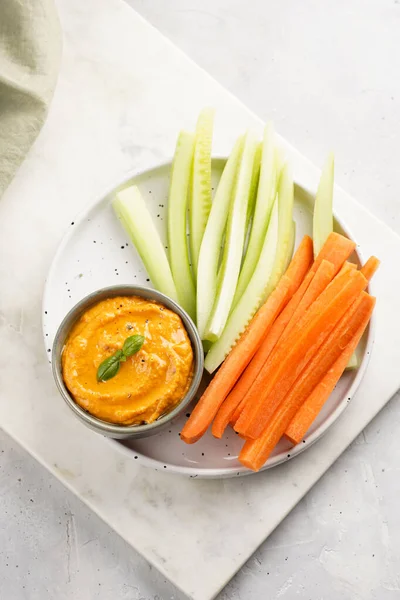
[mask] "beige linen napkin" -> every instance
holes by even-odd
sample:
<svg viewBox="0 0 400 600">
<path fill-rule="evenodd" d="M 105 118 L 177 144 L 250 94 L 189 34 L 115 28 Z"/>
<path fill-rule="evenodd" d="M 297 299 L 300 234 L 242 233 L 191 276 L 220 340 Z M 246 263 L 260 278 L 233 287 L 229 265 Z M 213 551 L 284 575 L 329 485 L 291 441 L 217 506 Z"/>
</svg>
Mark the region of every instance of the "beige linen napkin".
<svg viewBox="0 0 400 600">
<path fill-rule="evenodd" d="M 45 119 L 50 101 L 52 97 L 57 77 L 61 53 L 61 33 L 53 0 L 0 0 L 0 198 L 38 134 Z"/>
</svg>

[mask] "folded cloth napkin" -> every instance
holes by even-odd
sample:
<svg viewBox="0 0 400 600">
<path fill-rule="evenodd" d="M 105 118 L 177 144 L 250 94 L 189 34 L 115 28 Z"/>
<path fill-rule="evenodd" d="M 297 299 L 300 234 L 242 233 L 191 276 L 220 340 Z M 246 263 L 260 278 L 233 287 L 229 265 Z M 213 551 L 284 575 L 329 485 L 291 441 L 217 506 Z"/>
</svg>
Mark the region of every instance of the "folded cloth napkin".
<svg viewBox="0 0 400 600">
<path fill-rule="evenodd" d="M 45 119 L 56 82 L 61 54 L 61 33 L 53 0 L 0 0 L 0 198 L 38 134 Z"/>
</svg>

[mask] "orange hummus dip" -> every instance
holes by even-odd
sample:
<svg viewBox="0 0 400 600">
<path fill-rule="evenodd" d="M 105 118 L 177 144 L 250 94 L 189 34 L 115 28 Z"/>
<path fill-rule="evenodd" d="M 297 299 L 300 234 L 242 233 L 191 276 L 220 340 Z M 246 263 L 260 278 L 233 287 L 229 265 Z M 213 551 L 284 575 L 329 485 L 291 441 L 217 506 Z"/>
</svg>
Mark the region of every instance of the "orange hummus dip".
<svg viewBox="0 0 400 600">
<path fill-rule="evenodd" d="M 194 359 L 190 340 L 181 319 L 177 314 L 156 302 L 131 296 L 111 298 L 100 302 L 85 312 L 73 328 L 66 342 L 62 357 L 62 365 L 64 382 L 75 401 L 92 415 L 106 421 L 123 425 L 150 423 L 173 409 L 184 397 L 192 381 Z M 144 336 L 145 340 L 141 349 L 122 363 L 119 372 L 106 382 L 97 381 L 97 370 L 101 362 L 122 348 L 125 338 L 136 334 Z"/>
</svg>

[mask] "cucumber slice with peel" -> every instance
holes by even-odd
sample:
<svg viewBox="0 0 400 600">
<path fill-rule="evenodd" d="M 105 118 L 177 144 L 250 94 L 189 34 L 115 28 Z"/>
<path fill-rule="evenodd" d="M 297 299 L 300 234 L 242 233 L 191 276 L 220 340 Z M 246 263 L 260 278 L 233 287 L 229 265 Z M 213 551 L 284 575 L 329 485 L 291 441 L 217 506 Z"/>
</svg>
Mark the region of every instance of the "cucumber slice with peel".
<svg viewBox="0 0 400 600">
<path fill-rule="evenodd" d="M 262 149 L 261 164 L 258 188 L 256 201 L 249 239 L 236 290 L 233 303 L 233 307 L 235 306 L 244 292 L 249 281 L 256 267 L 262 248 L 268 226 L 272 208 L 275 200 L 277 181 L 277 158 L 274 146 L 274 132 L 272 123 L 268 123 L 265 128 Z"/>
<path fill-rule="evenodd" d="M 252 219 L 256 202 L 258 188 L 260 175 L 261 162 L 262 150 L 262 144 L 258 144 L 253 167 L 253 173 L 252 177 L 251 188 L 247 212 L 246 225 L 246 232 L 248 229 L 249 224 Z"/>
<path fill-rule="evenodd" d="M 202 110 L 199 116 L 196 128 L 196 135 L 193 162 L 191 196 L 189 210 L 190 236 L 190 247 L 192 267 L 195 278 L 197 277 L 197 268 L 201 245 L 204 233 L 211 208 L 212 201 L 211 178 L 211 153 L 214 115 L 214 109 L 207 108 Z"/>
<path fill-rule="evenodd" d="M 219 285 L 210 318 L 203 338 L 215 342 L 221 335 L 230 312 L 238 280 L 242 260 L 246 229 L 246 218 L 253 176 L 253 170 L 258 144 L 253 134 L 249 132 L 245 137 L 243 152 L 237 175 L 234 193 L 232 199 L 229 214 L 222 262 L 219 275 Z"/>
<path fill-rule="evenodd" d="M 296 233 L 296 224 L 294 220 L 292 223 L 292 230 L 289 244 L 288 248 L 288 252 L 285 260 L 285 264 L 284 268 L 283 273 L 286 272 L 287 269 L 292 259 L 294 250 Z"/>
<path fill-rule="evenodd" d="M 268 283 L 273 272 L 278 241 L 278 202 L 276 201 L 273 207 L 268 229 L 260 256 L 255 270 L 242 296 L 230 315 L 225 328 L 220 338 L 212 346 L 205 358 L 205 369 L 210 373 L 214 372 L 224 360 L 238 340 L 260 306 L 267 298 L 269 288 Z"/>
<path fill-rule="evenodd" d="M 175 301 L 179 302 L 178 296 L 165 250 L 151 216 L 147 208 L 144 200 L 136 186 L 130 186 L 117 193 L 113 203 L 114 211 L 126 230 L 140 256 L 148 274 L 155 288 L 171 298 Z"/>
<path fill-rule="evenodd" d="M 169 254 L 171 269 L 180 304 L 193 319 L 195 319 L 196 309 L 196 294 L 190 266 L 187 239 L 187 223 L 188 193 L 192 166 L 195 138 L 194 134 L 183 131 L 178 136 L 171 172 L 168 202 L 168 210 L 167 225 Z"/>
<path fill-rule="evenodd" d="M 333 230 L 333 197 L 334 175 L 334 154 L 330 153 L 323 168 L 319 184 L 315 200 L 313 222 L 313 234 L 314 258 L 318 255 L 321 249 L 329 235 Z"/>
<path fill-rule="evenodd" d="M 227 219 L 239 163 L 243 148 L 243 137 L 238 139 L 225 166 L 217 188 L 204 234 L 199 256 L 197 278 L 197 327 L 201 338 L 203 338 L 206 326 L 210 316 L 215 299 L 218 285 L 218 271 L 220 256 Z"/>
<path fill-rule="evenodd" d="M 286 269 L 287 261 L 291 249 L 293 234 L 293 218 L 294 188 L 293 179 L 287 162 L 282 168 L 278 186 L 278 242 L 277 249 L 273 271 L 268 284 L 267 296 L 268 296 L 275 288 Z"/>
</svg>

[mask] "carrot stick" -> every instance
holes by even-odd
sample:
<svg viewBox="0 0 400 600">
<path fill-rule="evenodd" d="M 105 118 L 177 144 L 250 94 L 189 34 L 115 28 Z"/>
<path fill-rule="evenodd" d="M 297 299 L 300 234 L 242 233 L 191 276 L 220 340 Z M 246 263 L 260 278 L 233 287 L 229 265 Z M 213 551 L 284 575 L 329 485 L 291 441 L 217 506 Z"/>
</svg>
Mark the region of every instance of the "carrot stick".
<svg viewBox="0 0 400 600">
<path fill-rule="evenodd" d="M 342 265 L 342 266 L 339 272 L 341 274 L 342 274 L 350 270 L 352 270 L 357 269 L 357 265 L 355 263 L 351 263 L 347 261 Z"/>
<path fill-rule="evenodd" d="M 247 391 L 244 396 L 243 395 L 240 401 L 240 402 L 235 410 L 232 415 L 229 422 L 232 427 L 234 427 L 241 414 L 242 411 L 246 403 L 246 401 Z"/>
<path fill-rule="evenodd" d="M 292 327 L 297 322 L 293 315 L 306 292 L 316 272 L 323 261 L 332 261 L 334 271 L 332 278 L 344 266 L 344 272 L 351 268 L 357 269 L 355 264 L 345 262 L 355 248 L 355 243 L 337 233 L 332 233 L 328 237 L 317 258 L 298 289 L 273 325 L 245 372 L 235 386 L 229 396 L 229 405 L 224 406 L 224 411 L 213 430 L 213 434 L 217 437 L 222 437 L 227 416 L 231 425 L 235 425 L 246 403 L 246 394 L 276 345 L 280 342 L 284 332 L 286 337 Z M 311 291 L 303 304 L 304 311 L 308 300 L 312 302 L 314 298 Z M 287 327 L 290 321 L 292 326 Z"/>
<path fill-rule="evenodd" d="M 300 443 L 330 395 L 346 367 L 349 359 L 357 346 L 364 332 L 369 320 L 375 304 L 375 298 L 368 296 L 371 300 L 370 311 L 365 313 L 356 333 L 341 354 L 322 379 L 316 386 L 311 393 L 301 405 L 285 429 L 285 436 L 294 444 Z"/>
<path fill-rule="evenodd" d="M 360 270 L 369 282 L 380 265 L 380 261 L 375 256 L 371 256 Z M 269 340 L 276 326 L 283 315 L 287 310 L 289 308 L 290 302 L 278 318 L 271 329 L 270 333 L 265 340 L 248 367 L 241 379 L 245 376 L 247 371 L 256 359 L 261 351 L 266 345 L 267 340 Z M 242 398 L 239 404 L 230 418 L 230 424 L 234 426 L 240 415 L 246 402 L 246 398 L 242 396 Z M 352 269 L 356 269 L 358 265 L 346 261 L 339 272 L 342 274 Z M 311 279 L 314 266 L 310 270 L 298 291 L 299 293 L 308 276 Z M 238 383 L 232 391 L 231 394 L 235 393 L 241 381 L 240 379 Z M 243 395 L 244 391 L 244 387 L 240 391 Z M 276 341 L 274 341 L 273 345 L 275 347 Z M 321 254 L 325 247 L 321 250 Z"/>
<path fill-rule="evenodd" d="M 313 406 L 319 410 L 343 372 L 368 323 L 376 300 L 363 292 L 343 317 L 338 325 L 317 353 L 315 360 L 307 366 L 290 391 L 283 404 L 274 414 L 259 438 L 245 442 L 238 459 L 247 467 L 257 471 L 265 462 L 283 434 L 287 435 L 288 429 L 312 398 L 318 398 L 319 404 L 314 401 Z M 321 388 L 322 383 L 328 379 L 332 382 L 329 389 L 324 387 L 324 394 L 316 394 L 316 390 Z M 296 441 L 301 441 L 303 437 L 303 431 L 300 437 L 296 436 Z M 317 415 L 312 411 L 312 419 Z M 324 399 L 321 405 L 320 401 L 323 395 Z"/>
<path fill-rule="evenodd" d="M 259 310 L 222 365 L 192 412 L 181 433 L 181 438 L 187 443 L 193 443 L 202 437 L 211 423 L 222 403 L 252 358 L 275 319 L 287 302 L 290 296 L 300 285 L 311 264 L 312 258 L 312 240 L 305 235 L 285 274 L 267 300 Z"/>
<path fill-rule="evenodd" d="M 292 318 L 300 297 L 303 297 L 311 282 L 315 274 L 313 268 L 311 268 L 299 289 L 274 323 L 269 333 L 243 374 L 229 395 L 225 402 L 229 399 L 232 404 L 235 403 L 236 407 L 229 419 L 229 423 L 234 427 L 247 401 L 246 395 L 251 386 L 267 360 L 272 351 L 278 343 L 282 343 L 296 323 L 296 319 Z M 340 270 L 340 275 L 358 267 L 355 263 L 345 262 Z M 295 298 L 298 293 L 298 298 Z"/>
<path fill-rule="evenodd" d="M 367 285 L 366 278 L 358 271 L 352 270 L 342 275 L 338 275 L 312 305 L 295 326 L 285 342 L 279 346 L 255 381 L 248 393 L 248 398 L 242 413 L 235 426 L 235 430 L 249 438 L 254 439 L 260 435 L 267 422 L 304 367 L 315 354 L 320 346 L 358 295 Z"/>
<path fill-rule="evenodd" d="M 298 320 L 325 289 L 334 277 L 334 265 L 325 259 L 322 260 L 314 273 L 314 276 L 291 318 L 287 326 L 279 343 L 283 343 L 284 339 L 286 339 L 290 332 L 296 324 Z"/>
<path fill-rule="evenodd" d="M 328 237 L 325 243 L 315 261 L 313 267 L 316 270 L 322 260 L 326 260 L 330 262 L 334 265 L 334 276 L 338 273 L 344 263 L 352 253 L 357 245 L 352 241 L 338 233 L 332 232 Z"/>
<path fill-rule="evenodd" d="M 272 326 L 260 347 L 235 386 L 222 404 L 215 418 L 212 428 L 212 432 L 215 437 L 221 438 L 234 413 L 239 406 L 243 398 L 249 389 L 265 363 L 276 342 L 275 341 L 278 331 L 281 335 L 281 328 L 286 322 L 286 327 L 283 335 L 286 335 L 287 328 L 296 323 L 299 315 L 303 313 L 325 288 L 333 277 L 334 266 L 327 261 L 323 260 L 315 272 L 311 269 L 294 295 L 280 315 Z M 302 288 L 305 282 L 306 290 L 300 299 L 295 298 Z M 289 314 L 289 311 L 294 313 L 288 323 L 284 313 Z M 297 308 L 291 309 L 290 305 L 294 306 L 297 302 Z"/>
<path fill-rule="evenodd" d="M 369 282 L 377 270 L 380 264 L 380 261 L 375 256 L 371 256 L 364 265 L 361 269 L 361 271 Z"/>
<path fill-rule="evenodd" d="M 305 235 L 302 240 L 291 261 L 287 269 L 285 274 L 291 281 L 291 285 L 289 289 L 289 300 L 300 286 L 306 274 L 312 265 L 313 257 L 313 244 L 311 238 L 307 235 Z"/>
<path fill-rule="evenodd" d="M 194 443 L 203 436 L 214 418 L 220 406 L 250 361 L 262 339 L 267 331 L 287 300 L 291 281 L 284 275 L 276 288 L 267 301 L 256 314 L 254 318 L 226 359 L 212 380 L 192 412 L 181 433 L 181 439 L 189 444 Z"/>
<path fill-rule="evenodd" d="M 267 381 L 267 376 L 271 370 L 271 362 L 273 361 L 275 354 L 282 355 L 279 352 L 282 345 L 278 343 L 275 348 L 270 361 L 265 363 L 265 367 L 261 373 L 256 377 L 246 395 L 242 401 L 243 406 L 242 411 L 249 401 L 241 423 L 238 423 L 238 431 L 246 418 L 251 412 L 254 407 L 254 403 L 261 402 L 263 384 L 263 380 Z M 338 274 L 328 287 L 323 296 L 323 301 L 328 301 L 330 297 L 334 297 L 336 293 L 340 290 L 342 285 L 347 279 L 342 276 L 345 274 Z M 297 323 L 295 329 L 298 330 L 305 325 L 310 313 L 312 317 L 311 311 L 307 311 Z M 320 299 L 316 305 L 318 309 L 322 308 Z"/>
</svg>

